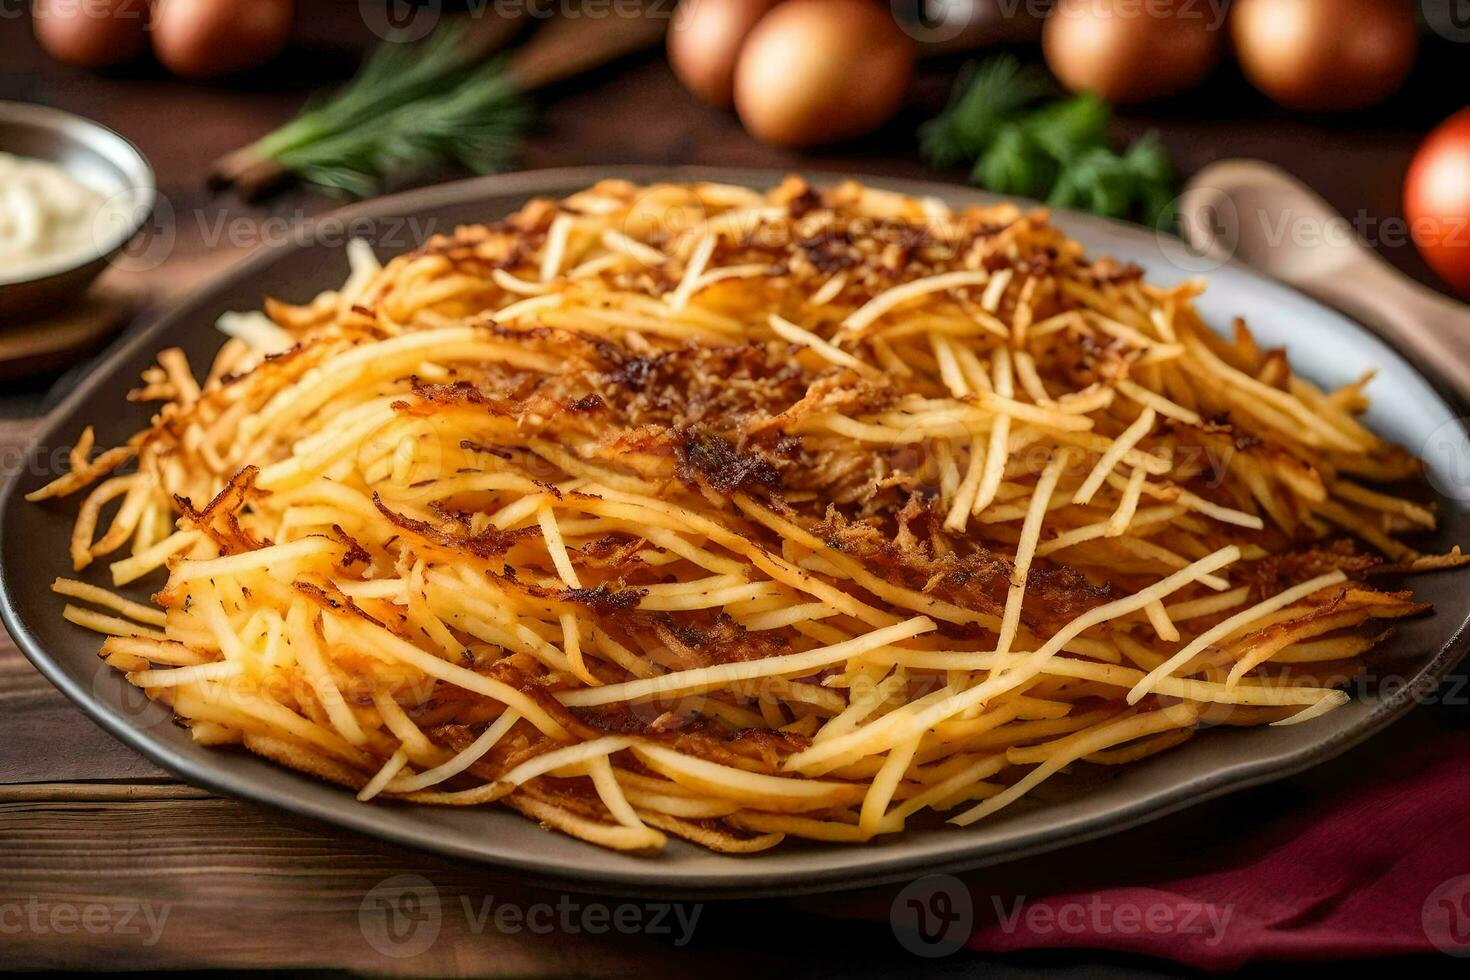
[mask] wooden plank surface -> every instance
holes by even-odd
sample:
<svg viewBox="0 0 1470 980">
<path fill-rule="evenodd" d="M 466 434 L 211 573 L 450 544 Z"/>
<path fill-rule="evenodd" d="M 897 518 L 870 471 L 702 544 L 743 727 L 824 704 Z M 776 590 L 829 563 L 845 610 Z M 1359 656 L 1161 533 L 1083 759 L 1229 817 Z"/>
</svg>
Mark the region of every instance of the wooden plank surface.
<svg viewBox="0 0 1470 980">
<path fill-rule="evenodd" d="M 845 917 L 858 909 L 884 908 L 892 889 L 839 898 L 686 906 L 685 919 L 697 915 L 692 940 L 682 944 L 676 916 L 655 930 L 647 904 L 546 891 L 486 869 L 423 855 L 183 786 L 97 728 L 47 683 L 0 632 L 0 967 L 93 969 L 260 968 L 348 969 L 389 974 L 473 974 L 491 976 L 758 976 L 810 972 L 888 976 L 939 966 L 906 954 L 883 923 Z M 108 273 L 156 302 L 199 283 L 287 222 L 331 208 L 332 201 L 297 190 L 255 207 L 209 196 L 199 181 L 209 160 L 290 117 L 310 89 L 341 79 L 367 37 L 354 0 L 305 4 L 296 51 L 268 74 L 235 86 L 183 86 L 148 68 L 103 78 L 57 65 L 38 53 L 24 17 L 0 17 L 0 97 L 55 105 L 98 118 L 137 142 L 154 163 L 171 218 L 147 259 Z M 809 157 L 763 147 L 746 138 L 730 115 L 698 104 L 679 88 L 659 59 L 650 57 L 550 93 L 523 161 L 527 167 L 634 162 L 704 163 L 932 177 L 913 155 L 912 127 L 942 102 L 950 65 L 920 76 L 918 107 L 872 138 Z M 1287 116 L 1269 108 L 1228 78 L 1206 102 L 1123 119 L 1124 136 L 1157 127 L 1185 173 L 1221 156 L 1255 154 L 1286 166 L 1311 182 L 1338 208 L 1376 223 L 1398 212 L 1398 183 L 1419 136 L 1462 98 L 1441 84 L 1447 55 L 1430 52 L 1419 69 L 1418 96 L 1369 116 L 1338 122 Z M 1240 840 L 1241 829 L 1350 786 L 1443 730 L 1465 727 L 1464 711 L 1444 705 L 1421 711 L 1366 748 L 1307 776 L 1201 808 L 1115 840 L 988 872 L 971 880 L 1034 894 L 1138 872 L 1137 855 L 1186 856 L 1203 868 L 1231 858 L 1229 848 L 1199 842 Z M 0 459 L 13 466 L 53 378 L 0 386 Z M 1434 281 L 1411 247 L 1400 239 L 1377 243 L 1392 262 L 1424 281 Z M 970 957 L 950 966 L 1004 975 L 1016 965 Z M 1085 952 L 1048 961 L 1096 975 Z M 513 919 L 554 911 L 549 932 Z M 640 928 L 597 927 L 617 914 Z M 432 941 L 419 951 L 427 923 L 438 923 Z"/>
<path fill-rule="evenodd" d="M 353 969 L 373 972 L 460 973 L 509 976 L 626 975 L 671 976 L 674 963 L 655 954 L 662 940 L 672 944 L 698 925 L 697 905 L 686 906 L 683 919 L 668 912 L 669 936 L 622 932 L 615 943 L 588 932 L 560 928 L 551 943 L 533 907 L 555 907 L 559 897 L 515 890 L 508 896 L 478 871 L 430 859 L 407 860 L 397 851 L 174 785 L 107 786 L 54 784 L 42 795 L 0 793 L 0 860 L 9 884 L 42 910 L 33 918 L 51 928 L 28 928 L 9 938 L 5 957 L 14 966 L 94 968 L 125 948 L 130 969 L 279 967 Z M 421 909 L 405 909 L 403 930 L 376 929 L 385 907 L 374 904 L 376 888 L 389 903 L 405 891 L 433 897 Z M 63 933 L 51 910 L 70 907 L 96 909 L 97 929 Z M 564 921 L 582 923 L 591 904 L 615 910 L 620 902 L 584 898 Z M 523 928 L 512 926 L 501 904 L 530 914 Z M 654 925 L 644 902 L 628 903 L 642 922 Z"/>
</svg>

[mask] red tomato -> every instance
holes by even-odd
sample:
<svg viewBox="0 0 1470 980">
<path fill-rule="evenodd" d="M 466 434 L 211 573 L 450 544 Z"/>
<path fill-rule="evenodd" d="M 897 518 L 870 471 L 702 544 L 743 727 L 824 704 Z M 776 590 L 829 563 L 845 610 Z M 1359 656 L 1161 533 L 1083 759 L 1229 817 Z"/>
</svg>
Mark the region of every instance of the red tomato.
<svg viewBox="0 0 1470 980">
<path fill-rule="evenodd" d="M 1409 170 L 1405 187 L 1405 211 L 1413 238 L 1427 262 L 1458 293 L 1470 298 L 1470 108 L 1453 116 L 1434 130 L 1418 150 Z"/>
</svg>

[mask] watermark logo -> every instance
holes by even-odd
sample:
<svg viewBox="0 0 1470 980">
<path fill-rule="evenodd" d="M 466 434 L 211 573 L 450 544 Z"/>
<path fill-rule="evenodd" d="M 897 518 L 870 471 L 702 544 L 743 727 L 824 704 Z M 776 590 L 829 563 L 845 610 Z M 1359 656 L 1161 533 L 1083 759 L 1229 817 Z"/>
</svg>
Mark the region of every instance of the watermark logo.
<svg viewBox="0 0 1470 980">
<path fill-rule="evenodd" d="M 464 0 L 451 6 L 449 13 L 456 22 L 485 21 L 498 18 L 513 22 L 526 18 L 542 21 L 553 19 L 672 19 L 677 0 Z M 362 18 L 369 30 L 380 39 L 401 43 L 411 43 L 427 37 L 444 20 L 446 12 L 442 0 L 360 0 L 359 7 Z"/>
<path fill-rule="evenodd" d="M 1445 39 L 1459 43 L 1470 42 L 1470 0 L 1421 0 L 1420 9 L 1422 20 L 1435 34 Z"/>
<path fill-rule="evenodd" d="M 640 190 L 625 211 L 618 233 L 635 243 L 654 243 L 649 247 L 656 248 L 694 229 L 704 227 L 711 216 L 700 198 L 687 190 L 676 185 Z M 661 263 L 662 258 L 647 254 L 636 245 L 623 245 L 630 250 L 630 256 L 641 265 L 651 267 Z M 750 230 L 742 227 L 741 232 Z"/>
<path fill-rule="evenodd" d="M 440 232 L 440 223 L 432 217 L 404 216 L 327 215 L 317 218 L 301 210 L 260 219 L 250 214 L 233 215 L 223 210 L 214 211 L 199 209 L 192 212 L 194 226 L 201 241 L 211 250 L 227 247 L 235 249 L 280 246 L 343 248 L 356 238 L 373 243 L 380 251 L 399 252 L 418 247 Z"/>
<path fill-rule="evenodd" d="M 1229 10 L 1229 0 L 1083 0 L 1049 8 L 1032 0 L 999 0 L 1001 6 L 1013 9 L 1023 7 L 1035 15 L 1084 18 L 1091 20 L 1103 18 L 1115 18 L 1119 20 L 1137 20 L 1144 19 L 1186 21 L 1203 21 L 1206 30 L 1217 31 L 1225 27 Z"/>
<path fill-rule="evenodd" d="M 93 696 L 98 700 L 111 705 L 114 711 L 126 718 L 134 729 L 147 731 L 172 723 L 171 712 L 154 702 L 148 695 L 147 691 L 128 682 L 118 669 L 97 660 L 97 670 L 92 679 Z"/>
<path fill-rule="evenodd" d="M 904 948 L 915 955 L 927 958 L 938 958 L 952 954 L 963 947 L 971 935 L 974 923 L 973 903 L 969 890 L 962 881 L 950 875 L 938 874 L 924 877 L 905 886 L 894 899 L 890 911 L 890 922 L 895 937 Z"/>
<path fill-rule="evenodd" d="M 427 879 L 417 874 L 403 874 L 386 879 L 367 892 L 359 907 L 359 926 L 364 938 L 373 949 L 385 956 L 396 958 L 406 958 L 416 956 L 430 949 L 439 936 L 443 918 L 440 898 L 437 888 Z"/>
<path fill-rule="evenodd" d="M 1470 444 L 1466 434 L 1470 419 L 1456 418 L 1442 423 L 1426 437 L 1418 455 L 1426 462 L 1425 477 L 1433 488 L 1447 498 L 1463 503 L 1470 503 Z"/>
<path fill-rule="evenodd" d="M 905 33 L 920 43 L 934 44 L 954 40 L 981 12 L 981 6 L 967 0 L 891 0 L 890 8 L 896 22 Z M 1014 6 L 1020 6 L 1020 0 L 1015 0 Z M 1001 7 L 1008 5 L 1002 0 Z"/>
<path fill-rule="evenodd" d="M 359 7 L 363 21 L 371 32 L 381 39 L 409 43 L 420 40 L 432 32 L 439 22 L 442 14 L 442 3 L 438 0 L 360 0 Z"/>
<path fill-rule="evenodd" d="M 1421 922 L 1425 935 L 1436 948 L 1449 955 L 1462 958 L 1470 957 L 1470 875 L 1461 875 L 1444 882 L 1429 895 L 1422 908 Z"/>
<path fill-rule="evenodd" d="M 55 935 L 64 936 L 77 934 L 139 937 L 143 946 L 154 946 L 160 941 L 172 907 L 168 904 L 124 900 L 105 902 L 49 902 L 34 896 L 24 901 L 0 902 L 0 936 L 35 935 Z"/>
<path fill-rule="evenodd" d="M 168 196 L 158 195 L 151 205 L 129 190 L 108 197 L 92 220 L 89 230 L 90 240 L 97 249 L 118 247 L 109 264 L 124 273 L 146 273 L 170 261 L 181 238 L 202 243 L 209 252 L 279 247 L 343 249 L 356 238 L 372 243 L 380 253 L 393 254 L 417 248 L 445 230 L 436 218 L 411 215 L 314 215 L 302 208 L 262 217 L 250 212 L 241 213 L 218 207 L 177 207 Z"/>
<path fill-rule="evenodd" d="M 169 198 L 160 194 L 151 203 L 141 199 L 130 189 L 113 194 L 96 212 L 90 230 L 92 242 L 100 249 L 118 241 L 131 230 L 137 229 L 122 245 L 111 261 L 112 266 L 125 272 L 138 273 L 153 271 L 170 258 L 177 242 L 178 226 L 176 212 Z"/>
<path fill-rule="evenodd" d="M 1037 25 L 1049 16 L 1063 17 L 1116 18 L 1121 20 L 1164 19 L 1183 21 L 1204 21 L 1206 30 L 1217 31 L 1225 27 L 1228 10 L 1228 0 L 1094 0 L 1057 7 L 1055 0 L 988 0 L 984 4 L 970 0 L 890 0 L 890 10 L 896 22 L 905 33 L 921 44 L 941 44 L 952 41 L 969 29 L 981 34 L 994 33 L 1005 25 L 1015 25 L 1010 31 L 1001 31 L 1002 35 L 1018 41 L 1031 36 Z"/>
<path fill-rule="evenodd" d="M 1320 263 L 1332 263 L 1335 255 L 1357 248 L 1397 249 L 1413 243 L 1432 248 L 1470 248 L 1470 219 L 1462 216 L 1442 219 L 1421 217 L 1412 221 L 1398 216 L 1378 217 L 1361 208 L 1351 217 L 1334 213 L 1325 206 L 1299 206 L 1291 197 L 1272 190 L 1254 191 L 1240 198 L 1221 187 L 1194 185 L 1168 206 L 1179 215 L 1178 227 L 1184 246 L 1164 228 L 1155 233 L 1162 257 L 1181 271 L 1194 274 L 1210 273 L 1237 257 L 1249 264 L 1262 265 L 1270 254 L 1283 253 L 1297 263 L 1314 260 Z"/>
<path fill-rule="evenodd" d="M 460 896 L 467 927 L 472 934 L 479 935 L 491 927 L 503 934 L 530 933 L 534 935 L 620 934 L 625 935 L 646 935 L 667 937 L 674 947 L 683 948 L 692 940 L 703 906 L 698 904 L 621 902 L 611 905 L 601 902 L 580 902 L 563 893 L 557 900 L 530 903 L 498 902 L 493 895 L 484 896 L 477 904 L 468 895 Z"/>
<path fill-rule="evenodd" d="M 146 0 L 63 0 L 52 0 L 47 4 L 33 3 L 28 0 L 0 0 L 0 19 L 11 19 L 25 16 L 28 7 L 33 18 L 38 21 L 53 17 L 70 21 L 79 18 L 121 21 L 144 20 L 143 31 L 152 31 L 153 25 L 148 18 L 148 5 Z"/>
<path fill-rule="evenodd" d="M 996 895 L 992 900 L 999 929 L 1007 935 L 1023 932 L 1033 936 L 1072 935 L 1135 935 L 1150 934 L 1198 937 L 1203 945 L 1213 947 L 1222 943 L 1234 912 L 1233 905 L 1185 901 L 1147 903 L 1113 900 L 1100 893 L 1081 899 L 1029 903 L 1024 896 L 1016 897 L 1010 905 Z"/>
<path fill-rule="evenodd" d="M 0 478 L 9 478 L 18 473 L 40 477 L 48 482 L 68 472 L 70 468 L 69 461 L 70 444 L 50 445 L 40 444 L 28 447 L 11 444 L 0 448 Z"/>
<path fill-rule="evenodd" d="M 1185 273 L 1198 275 L 1213 272 L 1231 261 L 1235 255 L 1240 241 L 1241 217 L 1232 196 L 1216 188 L 1193 187 L 1171 202 L 1166 211 L 1179 215 L 1179 238 L 1162 228 L 1155 230 L 1155 237 L 1161 253 L 1168 262 Z"/>
<path fill-rule="evenodd" d="M 359 927 L 370 948 L 389 958 L 406 959 L 428 952 L 439 939 L 447 921 L 454 932 L 479 936 L 491 931 L 507 935 L 527 933 L 538 936 L 622 934 L 665 937 L 675 948 L 689 945 L 704 907 L 700 904 L 580 901 L 567 893 L 545 901 L 521 902 L 498 900 L 494 894 L 475 896 L 460 893 L 457 902 L 443 902 L 439 889 L 424 876 L 405 873 L 385 879 L 365 894 L 359 908 Z"/>
</svg>

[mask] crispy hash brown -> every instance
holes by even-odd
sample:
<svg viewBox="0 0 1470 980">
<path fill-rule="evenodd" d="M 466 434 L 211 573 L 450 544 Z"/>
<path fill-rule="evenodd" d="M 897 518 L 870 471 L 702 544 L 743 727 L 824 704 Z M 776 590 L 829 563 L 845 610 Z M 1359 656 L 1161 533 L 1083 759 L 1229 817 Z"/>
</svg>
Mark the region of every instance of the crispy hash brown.
<svg viewBox="0 0 1470 980">
<path fill-rule="evenodd" d="M 1346 702 L 1339 686 L 1397 618 L 1426 611 L 1409 593 L 1374 589 L 1371 574 L 1460 565 L 1461 554 L 1420 555 L 1403 536 L 1434 528 L 1434 510 L 1389 491 L 1421 466 L 1359 424 L 1368 379 L 1328 392 L 1293 374 L 1283 351 L 1260 349 L 1242 322 L 1223 340 L 1194 311 L 1203 282 L 1155 288 L 1133 267 L 1088 258 L 1045 217 L 1006 206 L 962 212 L 850 183 L 824 191 L 792 179 L 766 195 L 731 186 L 601 184 L 561 202 L 537 201 L 498 224 L 459 229 L 381 267 L 355 243 L 353 275 L 340 291 L 221 320 L 229 339 L 201 381 L 178 350 L 163 351 L 133 397 L 162 403 L 149 428 L 95 456 L 90 428 L 73 448 L 70 470 L 29 499 L 86 492 L 70 549 L 76 569 L 128 548 L 109 568 L 117 588 L 164 570 L 149 605 L 79 580 L 57 580 L 68 620 L 107 634 L 101 655 L 210 745 L 237 745 L 373 798 L 451 805 L 503 803 L 549 826 L 608 848 L 654 852 L 671 834 L 723 852 L 761 851 L 789 835 L 845 843 L 898 832 L 926 811 L 963 826 L 1000 810 L 1073 763 L 1125 764 L 1182 743 L 1203 725 L 1297 724 Z"/>
</svg>

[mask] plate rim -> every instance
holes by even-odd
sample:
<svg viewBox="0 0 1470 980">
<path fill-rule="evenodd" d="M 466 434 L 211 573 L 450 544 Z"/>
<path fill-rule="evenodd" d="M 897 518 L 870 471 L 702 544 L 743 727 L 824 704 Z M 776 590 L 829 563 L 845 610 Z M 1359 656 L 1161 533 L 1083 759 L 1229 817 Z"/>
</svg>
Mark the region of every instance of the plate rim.
<svg viewBox="0 0 1470 980">
<path fill-rule="evenodd" d="M 1275 758 L 1205 772 L 1157 796 L 1138 798 L 1105 814 L 1077 819 L 1077 826 L 1042 839 L 986 851 L 965 844 L 962 830 L 941 854 L 889 854 L 858 847 L 842 849 L 852 859 L 830 867 L 777 872 L 731 857 L 730 871 L 677 872 L 652 860 L 637 870 L 582 868 L 508 850 L 494 856 L 433 837 L 431 826 L 414 833 L 374 820 L 375 808 L 352 806 L 330 807 L 316 800 L 288 795 L 205 762 L 195 763 L 133 724 L 102 697 L 69 677 L 60 663 L 27 628 L 7 572 L 8 562 L 0 559 L 0 618 L 17 646 L 44 677 L 105 731 L 182 781 L 240 799 L 418 850 L 518 873 L 532 883 L 596 893 L 695 898 L 788 896 L 885 884 L 940 870 L 963 871 L 1004 863 L 1117 834 L 1227 794 L 1293 776 L 1333 758 L 1379 733 L 1412 709 L 1418 680 L 1440 681 L 1470 651 L 1470 619 L 1464 620 L 1404 686 L 1377 701 L 1357 725 Z M 822 185 L 853 179 L 872 187 L 966 204 L 1011 203 L 1043 208 L 1036 202 L 986 193 L 968 185 L 837 171 L 633 164 L 552 168 L 472 178 L 402 192 L 336 209 L 306 221 L 289 240 L 265 244 L 148 313 L 133 335 L 106 353 L 66 397 L 45 415 L 28 441 L 27 453 L 56 436 L 66 419 L 129 360 L 201 305 L 208 295 L 240 284 L 288 252 L 315 245 L 314 232 L 327 223 L 406 215 L 498 196 L 562 195 L 607 178 L 636 182 L 707 181 L 768 188 L 793 172 Z M 1264 288 L 1299 296 L 1342 327 L 1376 338 L 1376 333 L 1329 307 L 1232 259 L 1221 264 Z M 1465 410 L 1444 384 L 1441 365 L 1422 365 L 1395 351 L 1464 425 Z M 1124 222 L 1055 208 L 1067 223 L 1129 236 L 1160 233 Z M 0 487 L 0 516 L 23 503 L 20 490 L 28 474 L 19 466 Z M 0 557 L 6 544 L 0 522 Z"/>
</svg>

